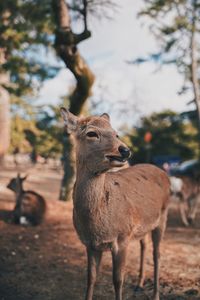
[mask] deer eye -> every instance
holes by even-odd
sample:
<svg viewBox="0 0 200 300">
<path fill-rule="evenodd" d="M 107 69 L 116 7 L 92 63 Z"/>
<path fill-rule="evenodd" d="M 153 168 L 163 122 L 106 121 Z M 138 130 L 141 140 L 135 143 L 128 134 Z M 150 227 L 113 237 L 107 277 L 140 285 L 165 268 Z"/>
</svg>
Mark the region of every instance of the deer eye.
<svg viewBox="0 0 200 300">
<path fill-rule="evenodd" d="M 93 131 L 90 131 L 86 133 L 86 136 L 90 138 L 99 138 L 98 134 L 97 133 Z"/>
</svg>

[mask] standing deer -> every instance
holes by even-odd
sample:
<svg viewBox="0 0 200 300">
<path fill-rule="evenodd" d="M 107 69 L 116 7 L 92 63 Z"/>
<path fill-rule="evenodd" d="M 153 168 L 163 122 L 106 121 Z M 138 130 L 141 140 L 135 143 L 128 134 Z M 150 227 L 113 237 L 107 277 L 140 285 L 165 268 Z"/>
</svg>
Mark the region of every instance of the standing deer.
<svg viewBox="0 0 200 300">
<path fill-rule="evenodd" d="M 73 210 L 73 219 L 74 225 L 80 239 L 87 249 L 88 265 L 86 300 L 92 300 L 94 287 L 103 251 L 110 250 L 112 254 L 113 272 L 113 281 L 115 292 L 116 300 L 122 300 L 122 290 L 128 246 L 132 239 L 139 239 L 141 244 L 141 258 L 140 267 L 139 286 L 142 287 L 144 280 L 145 236 L 151 231 L 153 244 L 154 276 L 154 291 L 153 300 L 159 300 L 159 252 L 160 244 L 166 225 L 168 203 L 170 187 L 167 175 L 161 170 L 154 166 L 147 164 L 141 164 L 136 166 L 123 169 L 116 172 L 106 172 L 115 167 L 122 167 L 127 161 L 130 156 L 130 151 L 125 144 L 120 141 L 118 136 L 111 126 L 108 115 L 104 114 L 99 117 L 95 116 L 84 118 L 78 118 L 64 108 L 61 108 L 61 114 L 64 120 L 65 126 L 68 133 L 73 135 L 75 139 L 76 149 L 76 182 L 74 187 L 73 196 L 74 209 Z"/>
<path fill-rule="evenodd" d="M 179 207 L 182 221 L 185 226 L 193 225 L 197 211 L 200 200 L 200 161 L 196 159 L 185 161 L 180 164 L 180 165 L 170 168 L 169 173 L 171 175 L 170 179 L 171 183 L 171 194 L 179 199 Z"/>
<path fill-rule="evenodd" d="M 13 213 L 14 222 L 17 224 L 32 225 L 37 225 L 41 223 L 44 217 L 45 212 L 46 210 L 46 206 L 44 198 L 42 196 L 35 192 L 30 190 L 25 191 L 23 188 L 23 183 L 27 177 L 28 176 L 22 177 L 21 178 L 19 173 L 16 178 L 11 179 L 7 187 L 8 188 L 14 192 L 15 192 L 16 196 L 16 204 Z"/>
<path fill-rule="evenodd" d="M 183 223 L 186 227 L 194 224 L 194 222 L 200 200 L 200 184 L 199 179 L 197 179 L 187 176 L 180 175 L 177 177 L 172 176 L 170 177 L 171 187 L 171 195 L 179 200 L 179 208 L 181 219 Z"/>
</svg>

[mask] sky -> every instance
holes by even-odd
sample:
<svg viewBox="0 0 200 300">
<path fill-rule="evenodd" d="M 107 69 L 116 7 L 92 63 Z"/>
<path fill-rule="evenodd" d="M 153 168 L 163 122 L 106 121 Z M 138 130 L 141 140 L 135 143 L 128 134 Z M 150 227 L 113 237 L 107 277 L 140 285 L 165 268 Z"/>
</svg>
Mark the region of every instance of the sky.
<svg viewBox="0 0 200 300">
<path fill-rule="evenodd" d="M 93 94 L 89 102 L 91 111 L 97 114 L 105 112 L 110 114 L 115 127 L 119 128 L 125 124 L 129 126 L 137 126 L 141 116 L 148 115 L 154 111 L 158 112 L 164 109 L 169 109 L 180 112 L 188 109 L 187 102 L 192 99 L 185 95 L 181 96 L 177 94 L 181 87 L 183 78 L 178 73 L 175 66 L 171 65 L 160 67 L 152 62 L 139 65 L 128 64 L 128 62 L 140 57 L 145 57 L 152 53 L 158 52 L 158 45 L 153 35 L 149 31 L 148 26 L 142 18 L 137 19 L 137 15 L 142 6 L 143 1 L 139 0 L 116 0 L 119 6 L 114 15 L 112 20 L 105 19 L 99 20 L 92 19 L 89 25 L 92 30 L 92 37 L 79 44 L 79 50 L 81 54 L 88 63 L 96 78 L 92 92 Z M 40 93 L 39 99 L 40 103 L 49 103 L 54 104 L 59 102 L 60 97 L 69 93 L 70 89 L 75 82 L 72 74 L 61 64 L 62 67 L 56 78 L 45 81 Z"/>
</svg>

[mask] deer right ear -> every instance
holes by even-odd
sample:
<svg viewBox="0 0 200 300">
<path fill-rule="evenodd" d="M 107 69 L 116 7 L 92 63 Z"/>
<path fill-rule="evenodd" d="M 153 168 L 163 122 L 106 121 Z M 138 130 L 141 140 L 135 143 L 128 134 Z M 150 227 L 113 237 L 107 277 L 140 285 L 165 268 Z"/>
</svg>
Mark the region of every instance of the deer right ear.
<svg viewBox="0 0 200 300">
<path fill-rule="evenodd" d="M 110 117 L 107 113 L 103 113 L 100 117 L 104 118 L 105 119 L 109 122 L 110 122 Z"/>
<path fill-rule="evenodd" d="M 23 181 L 27 179 L 28 175 L 27 173 L 23 178 L 21 178 Z"/>
<path fill-rule="evenodd" d="M 64 121 L 65 127 L 67 131 L 67 133 L 71 134 L 72 133 L 76 131 L 78 122 L 78 117 L 77 117 L 74 115 L 68 110 L 63 107 L 61 107 L 60 111 Z"/>
</svg>

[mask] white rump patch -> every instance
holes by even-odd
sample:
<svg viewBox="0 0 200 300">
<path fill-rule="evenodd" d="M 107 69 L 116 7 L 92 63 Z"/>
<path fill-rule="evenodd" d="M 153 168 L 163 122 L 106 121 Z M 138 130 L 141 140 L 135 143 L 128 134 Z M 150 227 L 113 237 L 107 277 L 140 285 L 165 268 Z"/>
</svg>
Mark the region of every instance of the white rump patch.
<svg viewBox="0 0 200 300">
<path fill-rule="evenodd" d="M 20 219 L 20 224 L 23 225 L 29 225 L 30 224 L 26 217 L 25 216 L 21 216 Z"/>
</svg>

